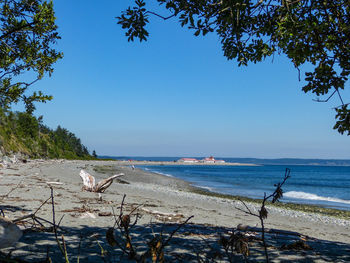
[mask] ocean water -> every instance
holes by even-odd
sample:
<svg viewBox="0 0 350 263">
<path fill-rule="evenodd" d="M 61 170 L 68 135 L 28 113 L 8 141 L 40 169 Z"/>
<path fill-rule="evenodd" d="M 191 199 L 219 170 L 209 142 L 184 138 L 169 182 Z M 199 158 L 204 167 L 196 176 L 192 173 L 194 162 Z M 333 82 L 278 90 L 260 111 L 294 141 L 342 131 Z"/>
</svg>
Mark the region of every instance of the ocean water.
<svg viewBox="0 0 350 263">
<path fill-rule="evenodd" d="M 313 204 L 336 209 L 350 210 L 350 166 L 337 166 L 287 165 L 239 166 L 226 166 L 166 165 L 156 166 L 140 166 L 140 168 L 150 171 L 179 178 L 192 183 L 192 185 L 204 188 L 210 191 L 221 193 L 262 199 L 264 193 L 269 194 L 274 191 L 274 184 L 282 181 L 284 177 L 285 169 L 289 167 L 291 171 L 290 176 L 283 188 L 284 195 L 281 201 L 308 204 Z"/>
</svg>

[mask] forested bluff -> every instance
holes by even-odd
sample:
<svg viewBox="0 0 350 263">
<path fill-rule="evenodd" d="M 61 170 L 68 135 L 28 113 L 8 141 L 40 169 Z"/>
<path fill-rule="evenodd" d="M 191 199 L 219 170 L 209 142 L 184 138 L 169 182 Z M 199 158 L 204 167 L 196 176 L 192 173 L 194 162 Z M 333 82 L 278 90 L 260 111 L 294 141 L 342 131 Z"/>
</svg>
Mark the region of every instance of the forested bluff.
<svg viewBox="0 0 350 263">
<path fill-rule="evenodd" d="M 54 159 L 58 158 L 71 159 L 90 159 L 94 158 L 89 152 L 86 146 L 84 146 L 79 138 L 78 138 L 71 132 L 66 129 L 59 126 L 54 130 L 43 124 L 43 116 L 36 117 L 29 113 L 23 112 L 17 112 L 6 110 L 0 107 L 0 159 L 5 158 L 5 156 L 13 156 L 14 154 L 24 159 L 29 158 L 47 158 Z"/>
</svg>

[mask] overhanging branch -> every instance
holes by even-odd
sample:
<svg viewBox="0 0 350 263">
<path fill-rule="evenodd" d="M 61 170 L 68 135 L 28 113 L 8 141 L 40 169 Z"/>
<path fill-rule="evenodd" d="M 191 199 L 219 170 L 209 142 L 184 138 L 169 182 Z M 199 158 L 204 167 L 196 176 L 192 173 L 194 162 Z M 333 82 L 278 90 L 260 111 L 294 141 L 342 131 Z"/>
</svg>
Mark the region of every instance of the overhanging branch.
<svg viewBox="0 0 350 263">
<path fill-rule="evenodd" d="M 152 14 L 164 20 L 167 20 L 175 16 L 175 14 L 173 14 L 167 17 L 162 16 L 154 12 L 150 11 L 146 11 L 145 14 L 150 13 L 148 14 Z"/>
<path fill-rule="evenodd" d="M 26 28 L 27 27 L 31 27 L 37 23 L 35 22 L 30 22 L 32 23 L 28 23 L 19 27 L 13 29 L 0 36 L 0 40 L 1 40 L 12 34 L 20 31 Z"/>
<path fill-rule="evenodd" d="M 325 100 L 321 100 L 317 98 L 318 99 L 313 99 L 313 101 L 320 102 L 328 102 L 328 101 L 332 96 L 333 98 L 333 95 L 338 91 L 336 90 Z"/>
</svg>

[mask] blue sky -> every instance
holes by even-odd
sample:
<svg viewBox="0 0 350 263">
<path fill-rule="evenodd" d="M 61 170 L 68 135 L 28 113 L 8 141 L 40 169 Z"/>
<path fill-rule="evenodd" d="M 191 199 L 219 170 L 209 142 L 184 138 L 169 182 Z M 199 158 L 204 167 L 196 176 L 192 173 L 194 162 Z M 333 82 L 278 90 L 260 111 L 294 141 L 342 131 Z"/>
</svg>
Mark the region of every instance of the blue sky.
<svg viewBox="0 0 350 263">
<path fill-rule="evenodd" d="M 54 101 L 37 106 L 36 115 L 44 115 L 44 122 L 54 129 L 58 124 L 75 133 L 91 151 L 95 149 L 99 155 L 168 156 L 205 156 L 278 158 L 289 157 L 312 158 L 350 158 L 350 137 L 340 135 L 333 129 L 335 112 L 331 108 L 341 103 L 335 99 L 328 104 L 312 102 L 314 95 L 301 92 L 302 82 L 298 82 L 298 72 L 287 59 L 281 56 L 276 56 L 261 63 L 239 68 L 234 61 L 227 61 L 222 52 L 218 37 L 214 34 L 207 37 L 194 37 L 191 31 L 179 26 L 175 19 L 165 22 L 151 16 L 150 39 L 146 42 L 128 43 L 123 31 L 114 18 L 133 1 L 53 0 L 61 38 L 56 48 L 64 53 L 64 58 L 56 64 L 54 75 L 36 84 L 35 88 L 53 95 Z M 343 98 L 350 98 L 348 91 Z"/>
</svg>

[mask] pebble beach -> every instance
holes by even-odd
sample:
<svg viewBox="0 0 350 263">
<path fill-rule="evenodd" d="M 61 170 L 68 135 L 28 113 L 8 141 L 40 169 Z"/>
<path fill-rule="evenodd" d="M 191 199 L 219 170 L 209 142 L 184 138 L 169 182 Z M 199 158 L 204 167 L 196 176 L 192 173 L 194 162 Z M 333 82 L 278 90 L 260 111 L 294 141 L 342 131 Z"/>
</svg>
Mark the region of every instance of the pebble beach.
<svg viewBox="0 0 350 263">
<path fill-rule="evenodd" d="M 147 249 L 147 243 L 155 234 L 160 232 L 167 236 L 187 219 L 194 216 L 175 233 L 165 250 L 165 258 L 170 262 L 198 262 L 198 258 L 205 259 L 211 258 L 218 262 L 228 262 L 224 252 L 218 247 L 220 236 L 229 235 L 243 225 L 257 230 L 260 226 L 259 219 L 244 212 L 248 208 L 240 201 L 196 193 L 190 184 L 178 179 L 144 171 L 133 166 L 131 162 L 105 161 L 29 160 L 25 163 L 17 162 L 0 168 L 0 207 L 6 217 L 12 220 L 34 212 L 41 218 L 49 222 L 53 221 L 52 206 L 48 201 L 52 187 L 55 200 L 55 221 L 60 221 L 59 230 L 64 237 L 71 262 L 78 258 L 83 262 L 105 262 L 107 254 L 101 255 L 101 247 L 108 252 L 108 259 L 112 262 L 129 261 L 126 256 L 106 242 L 105 233 L 109 227 L 113 227 L 123 199 L 125 213 L 132 212 L 137 221 L 134 227 L 134 240 L 140 252 Z M 350 262 L 350 218 L 340 218 L 268 206 L 268 216 L 265 222 L 265 228 L 281 231 L 289 231 L 295 234 L 288 235 L 270 234 L 267 238 L 269 256 L 272 262 Z M 53 233 L 49 231 L 41 231 L 34 229 L 30 222 L 19 226 L 23 231 L 23 236 L 14 246 L 0 250 L 5 254 L 11 252 L 11 256 L 31 262 L 37 262 L 49 257 L 55 262 L 64 262 Z M 88 172 L 99 181 L 117 173 L 126 174 L 116 180 L 102 195 L 82 190 L 82 180 L 79 175 L 81 170 Z M 250 253 L 248 257 L 250 262 L 264 262 L 265 258 L 259 238 L 261 234 L 257 231 L 251 231 L 256 238 L 250 242 Z M 301 239 L 306 244 L 308 249 L 284 249 L 289 245 L 293 244 Z M 245 202 L 251 212 L 258 213 L 259 204 Z M 244 261 L 243 255 L 235 254 L 237 262 Z"/>
</svg>

